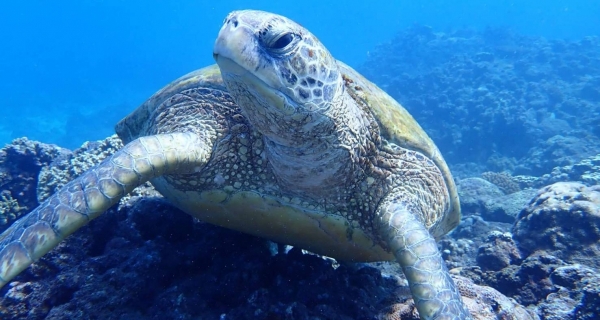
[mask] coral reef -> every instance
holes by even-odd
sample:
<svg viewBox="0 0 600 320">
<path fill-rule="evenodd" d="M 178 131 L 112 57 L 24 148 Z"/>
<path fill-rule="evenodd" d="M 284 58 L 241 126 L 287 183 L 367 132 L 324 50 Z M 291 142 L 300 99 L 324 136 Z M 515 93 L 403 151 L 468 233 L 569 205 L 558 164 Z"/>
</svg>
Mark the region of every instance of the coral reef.
<svg viewBox="0 0 600 320">
<path fill-rule="evenodd" d="M 398 308 L 416 316 L 405 279 L 397 265 L 388 263 L 360 264 L 339 263 L 298 249 L 278 250 L 269 241 L 199 222 L 170 205 L 150 189 L 133 197 L 128 197 L 67 239 L 21 274 L 0 291 L 0 317 L 14 319 L 83 319 L 93 315 L 99 319 L 112 318 L 162 319 L 175 318 L 265 319 L 284 318 L 373 319 L 376 315 L 393 317 Z M 538 319 L 535 315 L 483 283 L 476 284 L 469 280 L 454 276 L 468 302 L 468 307 L 482 319 L 495 319 L 515 314 L 524 319 Z M 478 246 L 485 241 L 485 231 L 501 229 L 504 233 L 510 227 L 506 223 L 499 228 L 475 215 L 456 234 L 466 237 L 455 241 L 450 238 L 445 239 L 444 256 L 452 266 L 459 267 L 465 264 L 458 257 L 474 256 Z M 113 143 L 111 139 L 60 157 L 49 166 L 65 166 L 66 159 L 89 159 L 84 163 L 91 166 L 110 154 L 100 152 Z M 33 178 L 28 189 L 34 189 L 38 181 Z M 70 169 L 68 178 L 79 173 Z"/>
<path fill-rule="evenodd" d="M 511 300 L 496 290 L 486 286 L 479 286 L 469 279 L 461 276 L 454 276 L 454 280 L 458 288 L 469 311 L 475 320 L 494 319 L 538 320 L 539 318 L 536 314 Z M 379 319 L 384 320 L 419 320 L 414 304 L 412 300 L 393 304 L 385 309 Z"/>
<path fill-rule="evenodd" d="M 530 203 L 519 215 L 513 229 L 514 238 L 519 242 L 519 246 L 524 252 L 529 253 L 543 249 L 559 258 L 572 263 L 582 263 L 600 269 L 600 185 L 588 187 L 580 183 L 572 182 L 559 182 L 541 189 Z"/>
<path fill-rule="evenodd" d="M 598 288 L 597 284 L 600 279 L 597 270 L 580 264 L 568 264 L 554 256 L 538 252 L 526 258 L 521 264 L 508 266 L 498 271 L 490 271 L 481 273 L 481 281 L 492 286 L 502 293 L 514 299 L 522 305 L 534 306 L 538 316 L 543 319 L 596 319 L 600 308 L 600 301 L 598 301 Z"/>
<path fill-rule="evenodd" d="M 513 176 L 513 180 L 518 183 L 523 188 L 536 188 L 538 189 L 557 182 L 563 182 L 576 181 L 584 184 L 588 186 L 596 185 L 600 184 L 600 154 L 599 154 L 583 159 L 575 164 L 555 167 L 550 172 L 538 177 L 526 175 L 519 175 Z"/>
<path fill-rule="evenodd" d="M 578 181 L 589 186 L 600 184 L 600 154 L 597 155 L 584 159 L 575 164 L 561 167 L 555 167 L 550 174 L 543 175 L 540 179 L 544 185 L 562 181 Z"/>
<path fill-rule="evenodd" d="M 375 315 L 394 316 L 393 309 L 401 305 L 409 314 L 416 315 L 414 306 L 399 267 L 394 268 L 394 276 L 384 276 L 378 268 L 363 264 L 334 263 L 328 259 L 293 248 L 289 251 L 273 251 L 267 241 L 200 222 L 172 207 L 161 198 L 133 198 L 112 209 L 80 230 L 26 271 L 0 292 L 0 317 L 14 319 L 86 319 L 92 314 L 98 318 L 175 319 L 209 318 L 234 319 L 268 319 L 279 318 L 302 319 L 316 318 L 339 319 L 374 319 Z M 455 277 L 473 312 L 478 312 L 480 319 L 496 319 L 500 316 L 514 312 L 523 315 L 522 319 L 537 319 L 524 309 L 493 289 L 477 285 L 466 279 Z"/>
<path fill-rule="evenodd" d="M 0 225 L 3 226 L 7 225 L 8 223 L 16 220 L 22 214 L 28 211 L 28 207 L 22 207 L 17 200 L 13 198 L 11 192 L 8 190 L 3 190 L 0 193 Z"/>
<path fill-rule="evenodd" d="M 491 234 L 498 233 L 502 234 L 509 232 L 511 225 L 507 223 L 495 222 L 488 222 L 476 215 L 464 217 L 459 225 L 449 236 L 442 239 L 439 244 L 442 251 L 442 255 L 450 269 L 463 267 L 477 265 L 477 253 L 480 247 L 486 243 Z"/>
<path fill-rule="evenodd" d="M 118 150 L 123 147 L 122 141 L 115 134 L 103 140 L 84 143 L 81 148 L 76 149 L 71 153 L 64 154 L 56 159 L 49 165 L 43 167 L 39 174 L 39 182 L 37 186 L 37 197 L 39 202 L 42 202 L 67 183 L 113 154 Z M 138 196 L 161 196 L 154 189 L 150 183 L 145 183 L 132 191 L 128 196 L 124 197 L 121 201 L 127 201 L 129 197 Z"/>
<path fill-rule="evenodd" d="M 523 158 L 520 165 L 515 168 L 514 172 L 518 173 L 523 172 L 529 172 L 546 173 L 556 166 L 566 166 L 573 165 L 589 156 L 595 155 L 599 152 L 598 147 L 598 141 L 589 137 L 563 136 L 559 135 L 551 138 L 531 148 L 527 157 Z M 524 170 L 525 166 L 532 170 Z"/>
<path fill-rule="evenodd" d="M 497 185 L 480 178 L 465 178 L 467 179 L 458 180 L 457 186 L 461 204 L 461 209 L 463 214 L 480 213 L 485 210 L 485 203 L 492 201 L 504 195 L 504 194 Z"/>
<path fill-rule="evenodd" d="M 432 136 L 460 178 L 458 185 L 464 215 L 458 228 L 440 241 L 441 252 L 470 310 L 480 319 L 596 319 L 600 311 L 600 110 L 600 39 L 591 37 L 577 41 L 548 40 L 521 36 L 503 29 L 469 30 L 435 33 L 431 28 L 416 26 L 399 33 L 396 38 L 374 51 L 360 71 L 402 102 Z M 145 184 L 72 236 L 0 290 L 0 319 L 83 319 L 87 318 L 188 319 L 196 318 L 243 319 L 297 319 L 316 318 L 339 319 L 418 319 L 401 271 L 394 263 L 349 264 L 280 245 L 199 222 L 166 203 L 150 184 Z M 20 138 L 0 150 L 0 231 L 71 180 L 123 147 L 120 140 L 115 135 L 99 142 L 90 142 L 74 152 Z"/>
<path fill-rule="evenodd" d="M 417 314 L 401 271 L 392 263 L 351 264 L 338 262 L 293 248 L 282 250 L 267 241 L 199 222 L 169 205 L 151 186 L 143 186 L 61 244 L 0 291 L 0 317 L 15 319 L 81 319 L 93 314 L 99 318 L 217 318 L 226 319 L 319 318 L 342 319 L 363 318 L 416 319 Z M 458 182 L 465 215 L 456 230 L 440 241 L 443 256 L 464 296 L 469 309 L 481 319 L 513 318 L 518 319 L 592 319 L 600 309 L 597 282 L 600 230 L 600 186 L 586 186 L 580 183 L 557 183 L 538 190 L 523 190 L 506 195 L 494 184 L 480 178 L 468 178 Z M 53 156 L 42 159 L 35 151 L 36 143 L 25 139 L 6 149 L 2 163 L 3 181 L 18 181 L 19 190 L 52 190 L 108 156 L 121 146 L 117 138 L 111 137 L 104 141 L 89 144 L 71 153 L 60 148 L 45 146 Z M 577 177 L 593 174 L 598 160 L 591 158 L 569 168 Z M 4 205 L 24 212 L 19 201 L 11 198 L 13 188 L 2 193 Z M 38 180 L 33 175 L 43 167 L 57 176 Z M 521 208 L 514 225 L 508 223 Z M 498 210 L 502 210 L 507 218 L 499 219 Z M 20 172 L 13 169 L 28 163 Z"/>
<path fill-rule="evenodd" d="M 521 190 L 515 181 L 508 175 L 488 172 L 483 174 L 488 180 L 477 178 L 467 178 L 458 181 L 457 185 L 461 204 L 461 208 L 464 215 L 477 214 L 487 221 L 493 221 L 509 223 L 513 223 L 518 214 L 536 193 L 537 189 L 529 189 Z M 505 193 L 501 189 L 507 190 Z M 487 180 L 495 181 L 494 183 Z"/>
<path fill-rule="evenodd" d="M 497 271 L 507 267 L 513 264 L 517 264 L 521 262 L 522 258 L 518 248 L 512 237 L 512 235 L 508 232 L 503 233 L 498 231 L 495 231 L 490 233 L 486 242 L 478 248 L 477 257 L 478 265 L 484 270 L 492 270 Z"/>
<path fill-rule="evenodd" d="M 532 198 L 538 191 L 534 189 L 526 189 L 490 200 L 484 203 L 484 208 L 481 212 L 481 216 L 487 221 L 496 221 L 510 223 L 514 223 L 518 215 L 525 206 L 530 202 Z"/>
<path fill-rule="evenodd" d="M 596 319 L 600 310 L 598 279 L 600 255 L 598 245 L 600 237 L 600 185 L 590 186 L 574 182 L 562 182 L 545 187 L 527 196 L 523 194 L 523 199 L 531 198 L 518 215 L 515 225 L 489 222 L 478 215 L 466 215 L 454 232 L 440 242 L 444 256 L 449 266 L 455 267 L 459 274 L 469 278 L 476 283 L 490 286 L 521 304 L 535 310 L 537 315 L 543 319 Z M 497 200 L 490 200 L 490 194 L 483 192 L 478 196 L 484 204 L 497 203 L 499 207 L 510 207 L 510 201 L 501 201 L 505 196 L 496 196 Z M 468 178 L 458 184 L 472 183 L 477 178 Z M 468 196 L 476 202 L 477 192 Z M 482 240 L 482 235 L 488 234 L 487 239 Z M 534 192 L 529 189 L 520 192 Z"/>
<path fill-rule="evenodd" d="M 545 302 L 540 305 L 538 309 L 541 315 L 546 319 L 566 319 L 570 318 L 595 320 L 599 314 L 600 309 L 600 305 L 597 300 L 600 296 L 600 288 L 598 285 L 600 282 L 597 271 L 582 265 L 575 264 L 558 267 L 549 275 L 549 279 L 558 290 L 548 295 Z"/>
<path fill-rule="evenodd" d="M 69 151 L 60 147 L 29 140 L 25 138 L 20 138 L 13 141 L 0 150 L 0 194 L 0 232 L 7 228 L 18 217 L 34 208 L 38 205 L 36 194 L 36 188 L 38 175 L 42 168 L 50 163 L 55 159 L 69 153 Z"/>
<path fill-rule="evenodd" d="M 37 190 L 37 198 L 40 203 L 49 197 L 56 191 L 61 188 L 67 183 L 97 164 L 124 146 L 121 141 L 115 134 L 105 140 L 93 142 L 85 142 L 82 147 L 53 161 L 52 165 L 43 167 L 39 175 L 39 182 Z"/>
<path fill-rule="evenodd" d="M 524 36 L 503 28 L 491 28 L 481 31 L 464 29 L 445 32 L 435 32 L 430 28 L 417 25 L 400 32 L 392 39 L 373 50 L 359 71 L 389 93 L 406 107 L 437 143 L 445 157 L 451 164 L 469 162 L 488 164 L 487 170 L 501 171 L 508 170 L 519 175 L 542 175 L 555 167 L 573 164 L 584 158 L 600 153 L 600 93 L 600 37 L 591 37 L 576 41 L 554 40 Z"/>
<path fill-rule="evenodd" d="M 520 191 L 521 189 L 518 183 L 513 180 L 511 175 L 505 172 L 497 173 L 499 172 L 485 172 L 481 174 L 482 178 L 494 184 L 500 188 L 505 194 L 511 194 Z"/>
</svg>

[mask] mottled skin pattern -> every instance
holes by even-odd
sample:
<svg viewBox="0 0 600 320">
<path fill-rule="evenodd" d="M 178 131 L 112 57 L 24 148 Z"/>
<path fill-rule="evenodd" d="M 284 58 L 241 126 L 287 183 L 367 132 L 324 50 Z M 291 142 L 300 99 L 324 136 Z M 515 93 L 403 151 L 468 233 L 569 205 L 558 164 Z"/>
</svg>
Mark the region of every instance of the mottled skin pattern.
<svg viewBox="0 0 600 320">
<path fill-rule="evenodd" d="M 389 141 L 377 122 L 383 122 L 372 110 L 369 99 L 382 93 L 362 84 L 368 82 L 343 72 L 349 67 L 338 63 L 311 33 L 287 18 L 256 11 L 233 12 L 225 21 L 215 44 L 214 54 L 227 87 L 249 121 L 263 134 L 268 158 L 281 187 L 315 201 L 324 203 L 353 223 L 384 248 L 391 251 L 401 265 L 410 285 L 420 316 L 425 319 L 464 319 L 470 317 L 438 251 L 433 235 L 452 226 L 444 217 L 457 215 L 455 196 L 450 194 L 447 184 L 452 184 L 432 159 L 400 142 Z M 392 108 L 400 105 L 392 104 L 384 107 Z"/>
<path fill-rule="evenodd" d="M 316 38 L 305 29 L 283 17 L 259 11 L 241 11 L 229 14 L 215 44 L 214 55 L 219 67 L 212 66 L 186 75 L 163 89 L 118 124 L 116 129 L 126 146 L 110 158 L 75 180 L 0 235 L 0 285 L 4 285 L 68 235 L 107 209 L 136 186 L 148 180 L 172 203 L 188 213 L 208 222 L 297 246 L 342 260 L 355 261 L 398 260 L 408 280 L 422 319 L 468 319 L 468 315 L 434 241 L 457 225 L 460 215 L 455 187 L 446 165 L 431 141 L 405 110 L 388 96 L 349 67 L 335 60 Z"/>
<path fill-rule="evenodd" d="M 172 173 L 192 171 L 206 163 L 207 155 L 204 149 L 206 143 L 198 135 L 187 133 L 174 133 L 170 134 L 143 137 L 128 145 L 98 166 L 69 183 L 34 210 L 16 222 L 0 236 L 0 285 L 4 285 L 12 278 L 55 246 L 63 239 L 99 215 L 140 184 L 166 172 Z"/>
</svg>

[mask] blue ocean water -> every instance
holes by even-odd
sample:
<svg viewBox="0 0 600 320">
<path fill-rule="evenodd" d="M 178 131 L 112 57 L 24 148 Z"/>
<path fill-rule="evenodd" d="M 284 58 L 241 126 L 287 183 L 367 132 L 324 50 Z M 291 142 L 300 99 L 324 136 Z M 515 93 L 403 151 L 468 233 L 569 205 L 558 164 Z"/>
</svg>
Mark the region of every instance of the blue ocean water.
<svg viewBox="0 0 600 320">
<path fill-rule="evenodd" d="M 229 11 L 246 8 L 266 10 L 285 15 L 303 24 L 319 37 L 336 57 L 355 67 L 360 65 L 378 43 L 389 41 L 396 32 L 415 23 L 428 25 L 439 31 L 463 27 L 484 28 L 488 26 L 508 26 L 522 34 L 558 38 L 574 39 L 600 34 L 600 2 L 589 0 L 553 1 L 464 0 L 459 2 L 447 0 L 417 1 L 247 1 L 185 1 L 129 0 L 83 1 L 66 0 L 55 2 L 43 1 L 5 2 L 0 9 L 0 138 L 2 144 L 21 136 L 74 149 L 86 140 L 101 139 L 113 133 L 113 124 L 133 110 L 154 92 L 174 79 L 190 71 L 212 63 L 212 45 L 223 19 Z"/>
</svg>

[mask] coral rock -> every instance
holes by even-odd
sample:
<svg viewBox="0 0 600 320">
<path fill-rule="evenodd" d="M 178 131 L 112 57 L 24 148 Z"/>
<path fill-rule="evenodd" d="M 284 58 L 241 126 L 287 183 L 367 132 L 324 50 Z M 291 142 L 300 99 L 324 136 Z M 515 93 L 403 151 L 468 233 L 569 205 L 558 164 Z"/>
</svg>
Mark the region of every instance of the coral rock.
<svg viewBox="0 0 600 320">
<path fill-rule="evenodd" d="M 510 233 L 503 233 L 496 231 L 490 232 L 490 234 L 486 243 L 479 247 L 477 257 L 478 265 L 482 267 L 483 270 L 500 270 L 512 264 L 520 263 L 522 257 Z"/>
<path fill-rule="evenodd" d="M 493 200 L 504 195 L 504 193 L 494 184 L 486 180 L 479 178 L 467 178 L 459 181 L 457 185 L 461 204 L 461 210 L 464 214 L 475 213 L 479 213 L 485 210 L 484 206 L 487 201 Z"/>
<path fill-rule="evenodd" d="M 3 190 L 0 194 L 0 232 L 7 228 L 20 216 L 26 213 L 38 205 L 35 186 L 37 185 L 39 172 L 56 158 L 69 153 L 69 151 L 54 145 L 50 145 L 30 140 L 26 138 L 20 138 L 13 141 L 0 150 L 0 190 Z"/>
<path fill-rule="evenodd" d="M 485 172 L 481 174 L 482 178 L 496 185 L 506 194 L 511 194 L 517 192 L 521 190 L 519 184 L 512 179 L 511 175 L 503 172 L 502 173 L 492 172 Z"/>
<path fill-rule="evenodd" d="M 537 190 L 531 189 L 527 189 L 501 196 L 495 199 L 489 200 L 485 202 L 483 211 L 482 212 L 482 217 L 487 221 L 493 221 L 509 223 L 514 223 L 518 214 L 530 202 L 532 198 L 537 192 Z"/>
<path fill-rule="evenodd" d="M 566 261 L 582 263 L 600 269 L 600 185 L 588 187 L 580 183 L 565 183 L 561 182 L 542 188 L 530 203 L 519 215 L 513 229 L 513 237 L 518 243 L 520 248 L 527 253 L 531 253 L 537 250 L 545 250 Z"/>
<path fill-rule="evenodd" d="M 477 285 L 467 278 L 460 276 L 452 276 L 462 296 L 467 308 L 472 315 L 474 320 L 494 320 L 498 319 L 517 320 L 535 320 L 540 319 L 536 314 L 511 300 L 493 288 Z M 380 315 L 379 319 L 390 320 L 419 320 L 412 299 L 404 302 L 395 304 L 389 307 Z"/>
</svg>

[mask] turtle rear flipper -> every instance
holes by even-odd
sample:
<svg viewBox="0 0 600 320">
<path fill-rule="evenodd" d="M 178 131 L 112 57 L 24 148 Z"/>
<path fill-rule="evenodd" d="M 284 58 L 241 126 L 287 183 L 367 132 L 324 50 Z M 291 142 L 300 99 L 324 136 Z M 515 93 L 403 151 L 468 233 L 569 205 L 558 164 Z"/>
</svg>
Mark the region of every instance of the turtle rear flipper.
<svg viewBox="0 0 600 320">
<path fill-rule="evenodd" d="M 438 249 L 435 239 L 419 219 L 417 214 L 410 212 L 409 206 L 403 203 L 393 202 L 384 202 L 378 213 L 381 218 L 381 225 L 382 234 L 401 267 L 408 281 L 411 292 L 421 319 L 473 319 L 462 302 L 462 297 L 449 274 L 445 263 Z"/>
<path fill-rule="evenodd" d="M 174 133 L 137 138 L 97 166 L 89 170 L 68 184 L 27 215 L 17 221 L 0 235 L 0 287 L 2 287 L 31 264 L 53 248 L 62 240 L 105 211 L 136 187 L 153 178 L 164 174 L 196 172 L 204 166 L 210 157 L 212 146 L 208 146 L 204 139 L 193 133 Z"/>
</svg>

